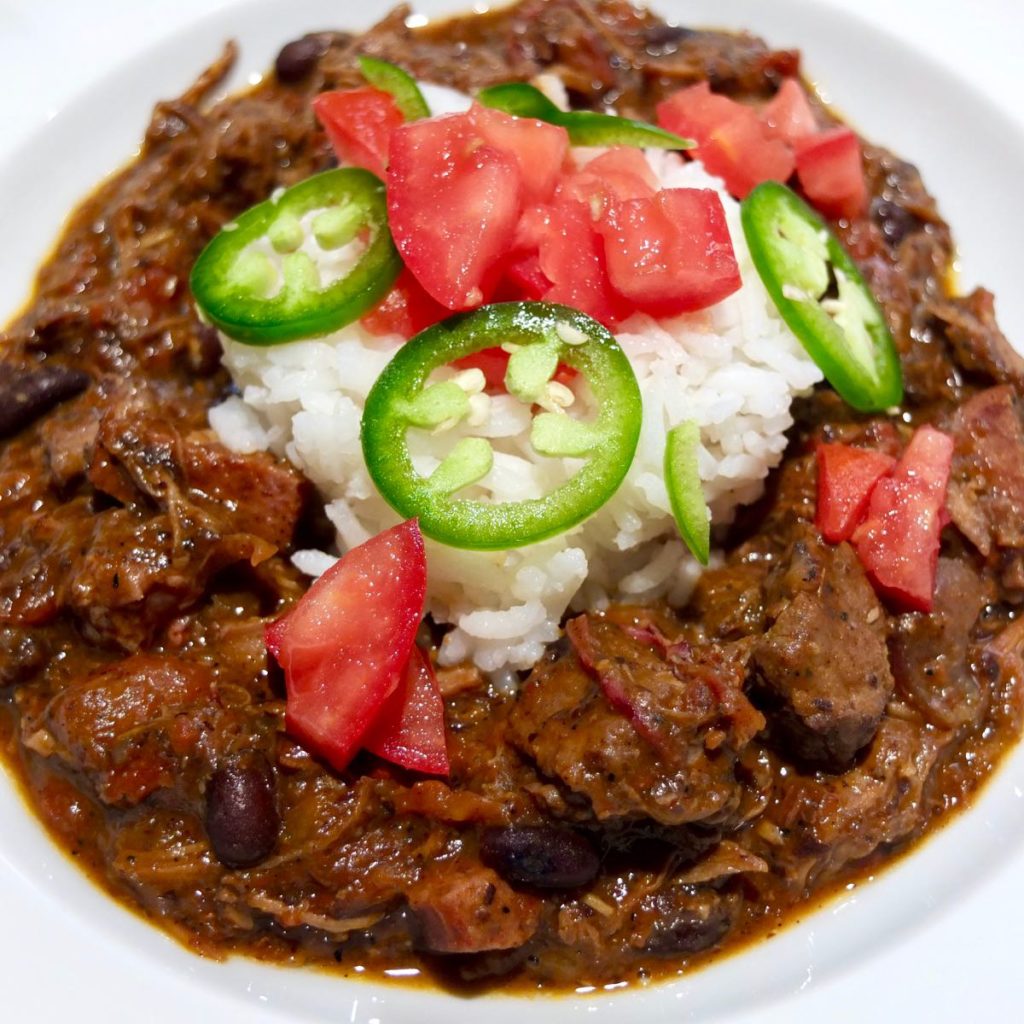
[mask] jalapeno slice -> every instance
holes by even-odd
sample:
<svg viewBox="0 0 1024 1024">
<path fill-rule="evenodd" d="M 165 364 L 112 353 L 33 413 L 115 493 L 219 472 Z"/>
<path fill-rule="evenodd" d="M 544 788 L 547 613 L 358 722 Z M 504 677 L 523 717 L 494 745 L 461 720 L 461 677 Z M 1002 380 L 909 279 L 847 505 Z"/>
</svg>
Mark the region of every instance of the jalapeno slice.
<svg viewBox="0 0 1024 1024">
<path fill-rule="evenodd" d="M 363 55 L 358 58 L 360 69 L 363 76 L 370 85 L 391 95 L 404 118 L 409 121 L 430 117 L 430 110 L 417 83 L 405 70 L 394 64 L 372 57 Z"/>
<path fill-rule="evenodd" d="M 514 116 L 533 118 L 564 127 L 568 133 L 572 144 L 582 146 L 627 146 L 681 150 L 694 148 L 695 142 L 645 122 L 589 111 L 563 111 L 538 89 L 526 83 L 505 83 L 486 88 L 476 95 L 479 103 Z"/>
<path fill-rule="evenodd" d="M 196 260 L 189 282 L 203 316 L 235 340 L 256 345 L 270 345 L 327 334 L 359 318 L 388 292 L 402 265 L 388 228 L 384 183 L 371 173 L 359 168 L 339 168 L 320 173 L 246 211 L 214 237 Z"/>
<path fill-rule="evenodd" d="M 700 443 L 700 429 L 695 421 L 685 421 L 669 431 L 666 440 L 664 474 L 671 507 L 681 536 L 692 553 L 702 565 L 707 565 L 710 557 L 710 516 L 704 497 L 698 469 L 698 450 Z"/>
<path fill-rule="evenodd" d="M 778 311 L 835 390 L 850 406 L 865 413 L 887 409 L 899 404 L 903 396 L 901 369 L 896 348 L 883 314 L 850 256 L 816 213 L 791 190 L 777 182 L 765 182 L 757 186 L 741 204 L 741 220 L 753 262 Z"/>
<path fill-rule="evenodd" d="M 422 532 L 438 541 L 461 549 L 509 549 L 534 543 L 568 530 L 600 508 L 618 488 L 634 459 L 643 414 L 640 391 L 629 361 L 610 332 L 588 316 L 565 306 L 531 302 L 496 304 L 455 316 L 425 330 L 401 348 L 376 381 L 367 399 L 361 427 L 363 455 L 370 474 L 382 496 L 404 517 L 418 516 Z M 533 416 L 530 441 L 537 454 L 554 459 L 582 459 L 582 466 L 542 497 L 519 501 L 489 501 L 484 497 L 459 497 L 457 492 L 480 482 L 491 469 L 495 453 L 485 437 L 463 436 L 428 477 L 417 472 L 409 449 L 409 431 L 444 431 L 470 419 L 476 382 L 457 377 L 430 382 L 430 375 L 460 359 L 501 344 L 511 351 L 505 382 L 508 393 L 540 412 Z M 588 416 L 577 418 L 564 410 L 576 400 L 573 392 L 552 379 L 562 363 L 576 370 L 589 389 Z"/>
</svg>

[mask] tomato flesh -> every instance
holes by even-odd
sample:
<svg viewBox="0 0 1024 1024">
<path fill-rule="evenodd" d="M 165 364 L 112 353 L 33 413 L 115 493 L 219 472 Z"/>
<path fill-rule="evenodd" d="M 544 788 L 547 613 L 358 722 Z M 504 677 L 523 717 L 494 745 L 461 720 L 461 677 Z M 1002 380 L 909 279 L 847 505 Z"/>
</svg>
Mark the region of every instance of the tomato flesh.
<svg viewBox="0 0 1024 1024">
<path fill-rule="evenodd" d="M 605 239 L 609 279 L 614 289 L 640 310 L 659 317 L 676 315 L 710 306 L 738 290 L 742 284 L 719 194 L 709 189 L 663 189 L 650 199 L 633 199 L 615 204 L 608 219 L 597 226 Z"/>
<path fill-rule="evenodd" d="M 401 672 L 408 659 L 422 615 L 426 584 L 426 565 L 423 541 L 417 521 L 411 520 L 382 533 L 348 552 L 311 587 L 285 618 L 267 628 L 266 643 L 284 671 L 287 695 L 286 722 L 287 730 L 339 771 L 345 768 L 390 694 L 395 690 Z"/>
<path fill-rule="evenodd" d="M 551 197 L 568 148 L 568 134 L 560 127 L 525 118 L 517 118 L 475 105 L 469 112 L 408 123 L 396 129 L 391 136 L 391 157 L 387 177 L 390 226 L 397 246 L 411 272 L 435 300 L 449 310 L 471 309 L 485 302 L 498 284 L 502 263 L 514 248 L 514 233 L 525 203 L 541 203 Z"/>
<path fill-rule="evenodd" d="M 428 327 L 450 315 L 450 311 L 439 304 L 425 291 L 407 268 L 402 270 L 391 290 L 378 305 L 361 319 L 363 326 L 375 336 L 397 334 L 407 340 Z"/>
<path fill-rule="evenodd" d="M 494 283 L 492 271 L 509 249 L 522 208 L 522 181 L 517 158 L 486 143 L 469 112 L 407 123 L 394 130 L 391 139 L 391 159 L 387 174 L 389 221 L 394 240 L 408 268 L 431 297 L 449 310 L 470 309 L 484 302 Z"/>
<path fill-rule="evenodd" d="M 706 81 L 673 94 L 657 106 L 658 124 L 665 129 L 696 140 L 699 145 L 693 153 L 711 174 L 721 177 L 730 193 L 742 199 L 758 184 L 766 180 L 785 181 L 792 175 L 795 164 L 792 149 L 784 142 L 774 137 L 753 109 L 723 96 L 712 93 Z"/>
<path fill-rule="evenodd" d="M 557 189 L 557 196 L 586 204 L 595 220 L 605 216 L 614 201 L 654 197 L 658 182 L 642 153 L 634 148 L 616 147 L 587 163 L 582 169 L 566 175 L 560 180 Z"/>
<path fill-rule="evenodd" d="M 801 187 L 811 202 L 817 209 L 830 218 L 853 220 L 863 215 L 867 209 L 868 198 L 859 139 L 849 128 L 837 128 L 801 140 L 796 147 L 796 168 Z"/>
<path fill-rule="evenodd" d="M 372 87 L 319 93 L 312 101 L 313 110 L 324 128 L 340 162 L 365 168 L 383 179 L 388 162 L 391 132 L 405 121 L 391 94 Z"/>
<path fill-rule="evenodd" d="M 761 111 L 761 120 L 774 136 L 791 145 L 817 132 L 817 122 L 803 87 L 797 79 L 789 77 L 785 79 L 774 97 Z"/>
<path fill-rule="evenodd" d="M 542 203 L 549 200 L 555 188 L 557 178 L 565 162 L 569 147 L 568 133 L 564 128 L 531 118 L 515 117 L 494 109 L 474 105 L 468 115 L 477 131 L 487 144 L 514 157 L 519 167 L 524 204 Z"/>
<path fill-rule="evenodd" d="M 429 661 L 417 646 L 413 645 L 397 688 L 385 701 L 364 739 L 363 747 L 376 755 L 408 769 L 433 774 L 446 775 L 450 772 L 446 743 L 444 701 Z"/>
<path fill-rule="evenodd" d="M 817 499 L 816 524 L 824 539 L 830 543 L 836 544 L 849 539 L 866 512 L 872 490 L 881 478 L 889 474 L 897 463 L 895 459 L 881 452 L 859 448 L 839 443 L 819 445 L 817 449 Z"/>
<path fill-rule="evenodd" d="M 929 612 L 932 608 L 941 531 L 946 521 L 945 501 L 952 460 L 953 442 L 949 436 L 926 425 L 917 431 L 890 476 L 881 478 L 872 491 L 865 520 L 853 533 L 852 542 L 863 565 L 878 592 L 899 610 Z"/>
<path fill-rule="evenodd" d="M 595 224 L 590 208 L 585 204 L 569 199 L 558 199 L 554 205 L 547 207 L 541 219 L 539 253 L 540 268 L 553 285 L 544 296 L 545 301 L 563 304 L 584 312 L 608 327 L 612 327 L 628 316 L 631 311 L 629 304 L 616 293 L 610 281 L 605 243 Z"/>
</svg>

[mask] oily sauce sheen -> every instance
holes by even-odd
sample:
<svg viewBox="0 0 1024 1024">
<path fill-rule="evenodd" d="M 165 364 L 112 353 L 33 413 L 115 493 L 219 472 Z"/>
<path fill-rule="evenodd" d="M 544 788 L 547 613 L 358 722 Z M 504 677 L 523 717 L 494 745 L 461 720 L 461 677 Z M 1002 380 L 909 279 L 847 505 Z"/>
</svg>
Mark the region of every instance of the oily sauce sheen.
<svg viewBox="0 0 1024 1024">
<path fill-rule="evenodd" d="M 789 449 L 762 502 L 744 511 L 727 538 L 725 563 L 705 573 L 687 609 L 617 607 L 573 620 L 513 699 L 491 692 L 471 667 L 443 670 L 452 770 L 450 784 L 405 773 L 363 753 L 342 775 L 329 770 L 283 732 L 283 680 L 264 652 L 263 626 L 305 590 L 288 553 L 332 541 L 305 480 L 272 456 L 231 454 L 208 431 L 206 409 L 230 392 L 215 333 L 198 323 L 185 283 L 195 257 L 220 226 L 253 204 L 333 163 L 309 106 L 316 91 L 359 84 L 355 58 L 360 51 L 403 65 L 417 77 L 466 90 L 554 70 L 576 102 L 646 118 L 666 92 L 704 79 L 733 98 L 760 105 L 800 66 L 795 51 L 774 51 L 753 37 L 670 27 L 618 0 L 528 0 L 515 8 L 410 32 L 400 10 L 362 37 L 328 31 L 288 44 L 259 88 L 216 104 L 209 98 L 234 59 L 231 49 L 180 98 L 157 105 L 139 158 L 98 190 L 72 217 L 25 312 L 7 329 L 0 355 L 0 660 L 0 742 L 32 808 L 58 841 L 110 892 L 197 951 L 326 966 L 345 974 L 413 966 L 445 986 L 552 990 L 670 976 L 765 934 L 901 853 L 970 799 L 1020 732 L 1024 578 L 1024 437 L 1018 400 L 1024 367 L 997 328 L 990 293 L 948 294 L 952 238 L 913 166 L 865 144 L 871 215 L 837 229 L 884 307 L 900 351 L 907 398 L 901 416 L 856 416 L 825 387 L 799 403 Z M 897 453 L 922 422 L 947 430 L 957 443 L 933 614 L 893 614 L 880 607 L 849 548 L 824 545 L 814 528 L 814 443 L 835 440 Z M 615 664 L 651 701 L 660 741 L 653 746 L 608 704 L 595 678 Z M 793 707 L 811 689 L 817 695 L 814 743 Z"/>
</svg>

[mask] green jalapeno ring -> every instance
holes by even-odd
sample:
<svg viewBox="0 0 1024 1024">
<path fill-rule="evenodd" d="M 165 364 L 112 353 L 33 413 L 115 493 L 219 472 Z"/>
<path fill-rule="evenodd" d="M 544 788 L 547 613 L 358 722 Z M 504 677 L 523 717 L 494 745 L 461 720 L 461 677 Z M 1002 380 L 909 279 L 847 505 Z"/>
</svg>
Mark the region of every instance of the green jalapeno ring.
<svg viewBox="0 0 1024 1024">
<path fill-rule="evenodd" d="M 591 515 L 617 491 L 633 460 L 640 434 L 642 407 L 640 389 L 628 359 L 610 332 L 585 314 L 563 306 L 544 303 L 502 303 L 452 317 L 422 332 L 401 348 L 376 381 L 366 401 L 361 431 L 364 459 L 375 485 L 388 503 L 403 517 L 418 517 L 424 534 L 453 547 L 487 550 L 507 549 L 533 544 L 566 531 Z M 549 453 L 587 459 L 579 471 L 543 498 L 493 503 L 453 497 L 414 469 L 406 438 L 412 410 L 421 410 L 432 371 L 479 351 L 509 342 L 522 346 L 518 354 L 537 344 L 554 349 L 555 362 L 566 363 L 585 377 L 597 406 L 596 420 L 587 424 L 560 414 L 542 414 L 544 442 L 552 443 L 548 428 L 555 424 L 555 449 L 562 440 L 566 450 Z M 461 453 L 479 468 L 468 483 L 488 465 L 477 451 Z M 559 421 L 571 428 L 557 438 Z M 581 446 L 579 434 L 589 431 L 589 441 Z M 525 367 L 521 382 L 531 375 Z"/>
<path fill-rule="evenodd" d="M 380 59 L 365 55 L 360 55 L 358 61 L 362 75 L 370 85 L 391 95 L 405 120 L 412 121 L 430 117 L 430 110 L 415 79 L 401 67 Z"/>
<path fill-rule="evenodd" d="M 359 168 L 337 168 L 317 174 L 244 212 L 210 241 L 194 264 L 190 279 L 193 295 L 204 316 L 233 339 L 253 345 L 269 345 L 325 335 L 359 318 L 388 292 L 402 266 L 387 225 L 385 186 L 374 174 Z M 303 238 L 300 219 L 316 210 L 325 211 L 314 219 L 313 232 L 322 247 L 332 248 L 349 240 L 363 227 L 370 229 L 370 241 L 356 263 L 344 276 L 323 288 L 319 284 L 315 262 L 302 251 L 294 251 Z M 284 255 L 281 275 L 250 246 L 263 239 Z M 262 294 L 277 276 L 283 278 L 276 294 Z M 270 280 L 263 276 L 264 268 L 270 271 Z"/>
<path fill-rule="evenodd" d="M 758 185 L 741 203 L 741 220 L 753 263 L 780 315 L 836 391 L 851 407 L 862 412 L 881 411 L 899 405 L 903 396 L 902 376 L 898 353 L 885 317 L 849 254 L 817 214 L 788 187 L 771 181 Z M 833 281 L 839 294 L 833 299 L 825 296 Z"/>
<path fill-rule="evenodd" d="M 566 128 L 572 144 L 580 146 L 627 146 L 676 150 L 685 150 L 695 147 L 695 140 L 685 139 L 652 124 L 593 111 L 563 111 L 538 89 L 526 83 L 503 83 L 483 89 L 475 97 L 483 105 L 515 116 L 533 118 Z"/>
</svg>

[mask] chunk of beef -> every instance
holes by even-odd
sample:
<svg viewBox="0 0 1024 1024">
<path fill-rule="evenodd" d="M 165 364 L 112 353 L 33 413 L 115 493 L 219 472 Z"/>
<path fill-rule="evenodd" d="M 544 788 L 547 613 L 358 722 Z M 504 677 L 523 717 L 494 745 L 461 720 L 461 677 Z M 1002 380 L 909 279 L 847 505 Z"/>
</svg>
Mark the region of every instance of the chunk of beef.
<svg viewBox="0 0 1024 1024">
<path fill-rule="evenodd" d="M 955 443 L 947 503 L 952 520 L 959 529 L 983 555 L 988 556 L 997 548 L 1024 549 L 1024 430 L 1013 389 L 1005 385 L 979 392 L 957 410 L 952 419 L 951 430 Z"/>
<path fill-rule="evenodd" d="M 844 774 L 804 776 L 794 773 L 779 780 L 779 800 L 766 813 L 766 820 L 777 826 L 787 841 L 775 851 L 776 870 L 798 890 L 806 890 L 851 862 L 861 860 L 885 844 L 893 844 L 916 833 L 931 812 L 923 796 L 931 771 L 951 735 L 916 722 L 887 717 L 883 720 L 862 762 Z"/>
<path fill-rule="evenodd" d="M 1024 360 L 1010 344 L 996 322 L 993 293 L 981 288 L 977 288 L 967 296 L 948 298 L 930 303 L 929 310 L 940 324 L 956 361 L 963 370 L 991 384 L 1011 383 L 1019 389 L 1024 387 Z"/>
<path fill-rule="evenodd" d="M 693 885 L 661 874 L 633 872 L 610 883 L 601 883 L 583 897 L 563 903 L 557 919 L 558 936 L 562 943 L 584 955 L 592 969 L 618 965 L 636 954 L 676 958 L 705 950 L 722 940 L 731 927 L 738 902 L 736 898 L 706 886 Z"/>
<path fill-rule="evenodd" d="M 743 796 L 734 771 L 735 756 L 763 726 L 763 719 L 750 705 L 741 690 L 744 671 L 741 661 L 712 646 L 691 650 L 683 646 L 669 655 L 633 637 L 613 622 L 582 616 L 568 625 L 575 652 L 535 668 L 510 716 L 510 740 L 548 776 L 567 788 L 597 820 L 650 818 L 668 827 L 698 821 L 720 822 L 734 814 Z"/>
<path fill-rule="evenodd" d="M 898 692 L 936 726 L 949 729 L 975 721 L 985 713 L 987 691 L 975 675 L 971 655 L 971 633 L 982 610 L 995 596 L 991 580 L 981 576 L 964 560 L 941 558 L 938 563 L 934 604 L 930 615 L 904 614 L 895 621 L 891 642 L 892 666 Z"/>
<path fill-rule="evenodd" d="M 886 618 L 852 548 L 845 543 L 835 547 L 826 546 L 808 529 L 794 542 L 787 557 L 767 581 L 768 608 L 773 624 L 754 649 L 753 660 L 756 670 L 756 701 L 768 715 L 771 737 L 780 748 L 800 762 L 836 770 L 847 767 L 875 733 L 894 685 L 886 645 Z"/>
<path fill-rule="evenodd" d="M 177 761 L 170 748 L 169 732 L 176 714 L 197 704 L 206 705 L 213 700 L 213 679 L 210 670 L 199 664 L 168 657 L 139 654 L 70 682 L 49 705 L 43 722 L 58 742 L 60 756 L 74 767 L 96 773 L 100 798 L 111 803 L 136 803 L 157 788 L 175 784 Z"/>
<path fill-rule="evenodd" d="M 543 904 L 539 898 L 513 889 L 494 871 L 465 856 L 453 862 L 437 862 L 427 867 L 419 881 L 408 894 L 409 904 L 419 918 L 424 949 L 438 953 L 474 953 L 490 950 L 511 949 L 525 944 L 537 930 Z"/>
</svg>

